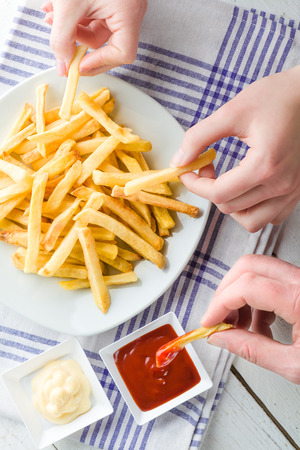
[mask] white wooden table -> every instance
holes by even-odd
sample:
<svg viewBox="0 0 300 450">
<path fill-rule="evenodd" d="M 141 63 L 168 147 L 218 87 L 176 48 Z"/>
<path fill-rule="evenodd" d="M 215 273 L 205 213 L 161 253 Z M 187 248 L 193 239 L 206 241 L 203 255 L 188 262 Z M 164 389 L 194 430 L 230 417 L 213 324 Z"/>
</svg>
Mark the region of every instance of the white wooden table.
<svg viewBox="0 0 300 450">
<path fill-rule="evenodd" d="M 237 358 L 233 364 L 225 390 L 204 439 L 202 450 L 217 450 L 221 449 L 234 450 L 265 450 L 300 449 L 300 387 L 292 384 L 278 376 L 245 361 Z M 30 450 L 34 448 L 31 440 L 23 424 L 0 416 L 0 449 Z M 247 8 L 255 8 L 300 21 L 300 0 L 224 0 L 230 3 Z M 0 0 L 0 50 L 7 35 L 15 9 L 17 5 L 17 0 Z M 296 253 L 291 241 L 286 238 L 289 233 L 299 233 L 299 230 L 292 230 L 287 226 L 285 232 L 284 246 L 280 244 L 277 250 L 277 256 L 283 259 L 290 260 L 300 266 L 300 252 Z M 65 439 L 48 448 L 48 450 L 84 450 L 87 446 Z M 274 328 L 274 336 L 288 341 L 290 337 L 290 331 L 284 321 L 277 321 Z"/>
</svg>

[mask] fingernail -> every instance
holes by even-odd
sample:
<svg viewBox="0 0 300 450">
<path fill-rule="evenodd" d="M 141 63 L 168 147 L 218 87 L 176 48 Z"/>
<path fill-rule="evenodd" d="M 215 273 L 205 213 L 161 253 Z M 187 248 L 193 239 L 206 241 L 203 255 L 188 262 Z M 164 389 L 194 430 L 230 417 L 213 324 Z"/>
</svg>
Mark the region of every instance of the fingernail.
<svg viewBox="0 0 300 450">
<path fill-rule="evenodd" d="M 222 348 L 226 349 L 227 348 L 227 344 L 226 343 L 223 339 L 216 335 L 214 335 L 207 338 L 207 342 L 211 345 Z"/>
<path fill-rule="evenodd" d="M 66 65 L 64 61 L 57 60 L 56 65 L 57 72 L 59 76 L 63 76 L 66 75 Z"/>
<path fill-rule="evenodd" d="M 180 166 L 185 164 L 185 160 L 187 159 L 186 155 L 180 147 L 179 149 L 172 158 L 170 164 L 171 167 L 175 167 Z"/>
</svg>

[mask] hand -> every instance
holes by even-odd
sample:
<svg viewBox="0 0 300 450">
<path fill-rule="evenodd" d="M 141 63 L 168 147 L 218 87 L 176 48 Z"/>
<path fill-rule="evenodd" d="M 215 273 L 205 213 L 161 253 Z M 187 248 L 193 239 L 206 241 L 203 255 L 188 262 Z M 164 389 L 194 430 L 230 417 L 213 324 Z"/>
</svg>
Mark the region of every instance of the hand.
<svg viewBox="0 0 300 450">
<path fill-rule="evenodd" d="M 171 162 L 171 166 L 182 166 L 192 161 L 211 144 L 224 137 L 237 136 L 250 147 L 245 157 L 238 166 L 221 175 L 217 179 L 212 165 L 202 170 L 199 175 L 190 172 L 181 176 L 181 180 L 189 190 L 214 202 L 223 213 L 229 214 L 251 233 L 257 231 L 268 223 L 279 224 L 291 213 L 300 198 L 300 65 L 293 69 L 264 78 L 252 84 L 210 116 L 194 126 L 186 133 L 180 149 L 174 156 Z"/>
<path fill-rule="evenodd" d="M 230 323 L 236 323 L 237 328 L 217 333 L 207 339 L 210 344 L 225 348 L 239 356 L 249 361 L 274 372 L 297 384 L 300 384 L 300 268 L 272 257 L 253 255 L 248 255 L 240 258 L 237 262 L 222 280 L 211 303 L 201 321 L 202 326 L 207 327 L 226 320 Z M 270 326 L 277 315 L 293 326 L 293 341 L 292 345 L 286 345 L 272 339 L 272 333 Z M 251 324 L 251 332 L 247 330 Z"/>
<path fill-rule="evenodd" d="M 76 42 L 88 45 L 89 48 L 98 49 L 84 56 L 80 66 L 80 73 L 86 75 L 93 75 L 104 72 L 112 68 L 122 64 L 132 63 L 135 59 L 138 46 L 139 31 L 147 6 L 147 0 L 53 0 L 42 4 L 42 10 L 46 12 L 45 21 L 52 26 L 50 44 L 57 60 L 57 71 L 61 76 L 66 74 L 75 51 Z M 106 46 L 102 47 L 106 42 Z"/>
</svg>

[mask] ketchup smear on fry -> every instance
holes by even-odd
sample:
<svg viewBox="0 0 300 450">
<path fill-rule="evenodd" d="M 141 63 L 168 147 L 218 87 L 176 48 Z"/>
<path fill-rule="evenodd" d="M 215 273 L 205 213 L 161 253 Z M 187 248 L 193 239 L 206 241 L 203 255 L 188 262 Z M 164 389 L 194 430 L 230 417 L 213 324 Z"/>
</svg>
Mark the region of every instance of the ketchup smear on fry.
<svg viewBox="0 0 300 450">
<path fill-rule="evenodd" d="M 156 365 L 156 351 L 163 345 L 178 336 L 170 324 L 166 324 L 142 336 L 117 350 L 114 354 L 114 359 L 117 367 L 132 397 L 139 408 L 143 411 L 148 411 L 180 395 L 200 382 L 200 376 L 186 349 L 183 349 L 171 363 L 164 367 L 158 368 Z"/>
</svg>

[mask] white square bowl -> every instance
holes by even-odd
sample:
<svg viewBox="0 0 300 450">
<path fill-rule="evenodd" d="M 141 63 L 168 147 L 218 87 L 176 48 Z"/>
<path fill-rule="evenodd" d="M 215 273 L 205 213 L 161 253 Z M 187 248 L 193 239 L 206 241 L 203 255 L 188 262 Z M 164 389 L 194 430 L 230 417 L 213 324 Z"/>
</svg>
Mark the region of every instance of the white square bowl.
<svg viewBox="0 0 300 450">
<path fill-rule="evenodd" d="M 142 425 L 201 393 L 212 387 L 212 382 L 194 349 L 191 344 L 187 344 L 186 349 L 200 375 L 200 382 L 187 391 L 165 403 L 149 411 L 142 411 L 137 405 L 133 399 L 115 363 L 113 355 L 120 348 L 147 333 L 152 331 L 157 328 L 164 325 L 170 324 L 179 336 L 185 333 L 179 321 L 174 313 L 170 312 L 130 334 L 110 345 L 100 350 L 100 355 L 109 371 L 134 418 L 138 425 Z"/>
<path fill-rule="evenodd" d="M 41 449 L 105 417 L 113 412 L 113 408 L 107 397 L 80 344 L 76 338 L 72 338 L 18 365 L 2 374 L 3 381 L 17 408 L 25 425 L 29 432 L 37 448 Z M 34 407 L 32 401 L 33 393 L 31 385 L 33 379 L 37 372 L 50 362 L 59 359 L 72 359 L 77 361 L 90 383 L 91 387 L 91 409 L 68 424 L 59 425 L 51 423 L 44 419 Z"/>
</svg>

